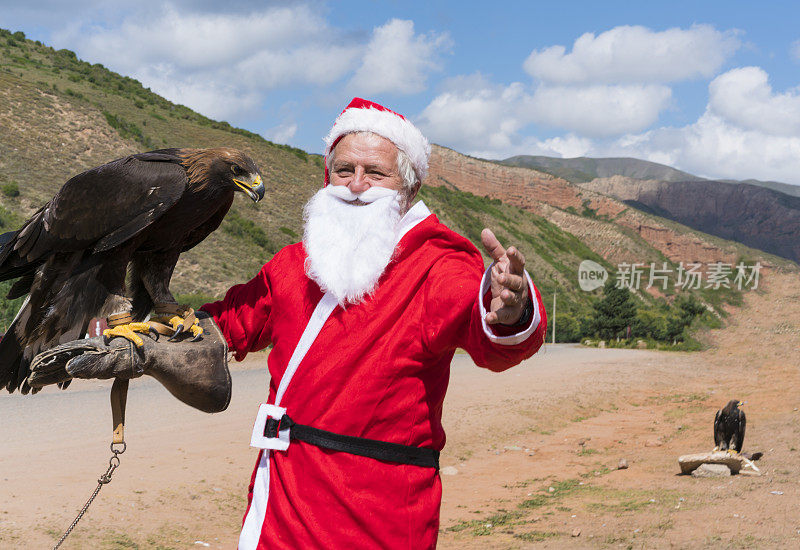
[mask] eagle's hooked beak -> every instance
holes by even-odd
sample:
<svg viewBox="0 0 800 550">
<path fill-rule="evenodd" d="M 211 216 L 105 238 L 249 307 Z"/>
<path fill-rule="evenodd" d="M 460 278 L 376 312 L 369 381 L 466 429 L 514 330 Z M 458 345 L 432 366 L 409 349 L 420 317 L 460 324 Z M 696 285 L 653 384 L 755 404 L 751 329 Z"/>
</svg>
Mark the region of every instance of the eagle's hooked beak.
<svg viewBox="0 0 800 550">
<path fill-rule="evenodd" d="M 738 407 L 743 407 L 746 402 L 747 401 L 741 401 L 738 403 Z"/>
<path fill-rule="evenodd" d="M 265 194 L 265 188 L 261 176 L 256 174 L 250 183 L 240 179 L 233 178 L 233 182 L 255 202 L 261 201 Z"/>
</svg>

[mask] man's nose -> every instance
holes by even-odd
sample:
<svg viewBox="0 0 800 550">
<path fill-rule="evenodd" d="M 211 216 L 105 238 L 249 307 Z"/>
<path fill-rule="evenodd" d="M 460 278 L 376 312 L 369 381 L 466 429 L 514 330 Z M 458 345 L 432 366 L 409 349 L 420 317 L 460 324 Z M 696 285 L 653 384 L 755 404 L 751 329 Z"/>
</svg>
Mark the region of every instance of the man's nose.
<svg viewBox="0 0 800 550">
<path fill-rule="evenodd" d="M 348 187 L 350 191 L 357 194 L 366 191 L 370 186 L 368 182 L 366 177 L 365 170 L 361 167 L 356 167 L 353 177 Z"/>
</svg>

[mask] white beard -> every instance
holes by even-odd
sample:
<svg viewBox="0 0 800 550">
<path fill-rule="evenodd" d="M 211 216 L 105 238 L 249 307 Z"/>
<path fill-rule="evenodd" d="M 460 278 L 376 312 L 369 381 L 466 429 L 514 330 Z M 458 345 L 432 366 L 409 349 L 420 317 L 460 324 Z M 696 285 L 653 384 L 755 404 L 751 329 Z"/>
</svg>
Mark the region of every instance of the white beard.
<svg viewBox="0 0 800 550">
<path fill-rule="evenodd" d="M 305 224 L 303 241 L 308 257 L 305 267 L 306 274 L 326 292 L 330 292 L 343 307 L 346 303 L 357 304 L 377 290 L 378 280 L 391 260 L 395 249 L 398 223 L 400 219 L 400 194 L 396 191 L 379 187 L 372 187 L 359 195 L 352 194 L 347 187 L 328 185 L 319 191 L 309 200 L 304 209 Z M 355 205 L 347 203 L 356 199 L 369 204 Z"/>
</svg>

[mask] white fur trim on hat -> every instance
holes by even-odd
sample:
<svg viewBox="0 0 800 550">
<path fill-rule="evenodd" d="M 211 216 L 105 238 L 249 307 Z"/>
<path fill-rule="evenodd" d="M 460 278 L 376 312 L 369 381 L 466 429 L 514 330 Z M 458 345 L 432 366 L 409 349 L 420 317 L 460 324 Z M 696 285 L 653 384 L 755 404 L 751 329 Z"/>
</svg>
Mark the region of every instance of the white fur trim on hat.
<svg viewBox="0 0 800 550">
<path fill-rule="evenodd" d="M 336 120 L 333 127 L 324 139 L 326 145 L 325 152 L 326 158 L 332 147 L 339 138 L 347 134 L 362 131 L 372 132 L 391 141 L 409 157 L 416 174 L 421 182 L 427 174 L 431 147 L 428 141 L 412 123 L 391 111 L 374 108 L 357 108 L 353 107 L 345 110 Z"/>
</svg>

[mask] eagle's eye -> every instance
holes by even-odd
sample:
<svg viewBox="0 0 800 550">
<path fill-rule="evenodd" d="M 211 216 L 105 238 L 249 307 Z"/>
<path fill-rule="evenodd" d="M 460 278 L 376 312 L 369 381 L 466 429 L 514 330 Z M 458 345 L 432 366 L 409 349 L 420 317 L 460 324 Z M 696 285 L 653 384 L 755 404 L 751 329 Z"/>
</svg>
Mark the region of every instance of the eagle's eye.
<svg viewBox="0 0 800 550">
<path fill-rule="evenodd" d="M 233 165 L 232 164 L 231 169 L 235 176 L 240 176 L 244 174 L 244 170 L 240 167 L 237 165 Z"/>
</svg>

